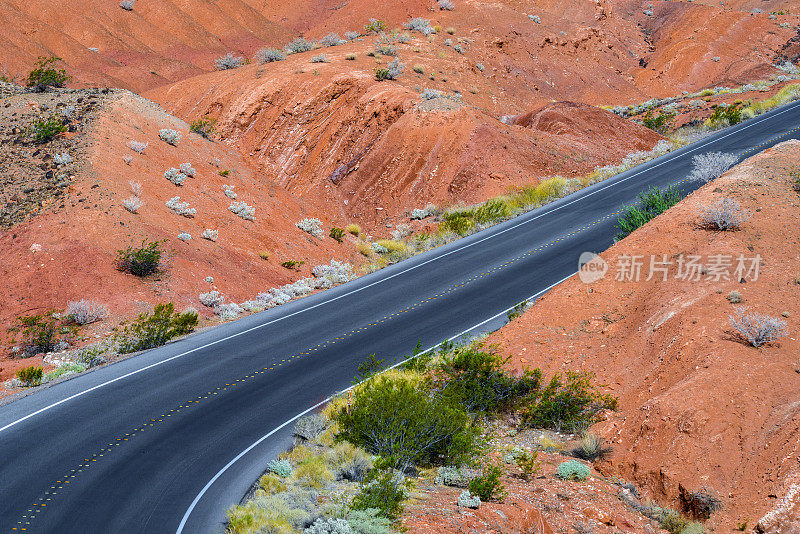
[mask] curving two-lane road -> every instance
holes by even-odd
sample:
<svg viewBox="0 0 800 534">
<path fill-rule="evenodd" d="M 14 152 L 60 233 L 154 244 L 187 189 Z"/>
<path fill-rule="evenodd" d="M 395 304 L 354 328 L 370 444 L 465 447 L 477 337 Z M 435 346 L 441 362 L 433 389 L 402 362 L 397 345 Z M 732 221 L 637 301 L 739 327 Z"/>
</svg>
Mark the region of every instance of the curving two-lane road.
<svg viewBox="0 0 800 534">
<path fill-rule="evenodd" d="M 615 213 L 647 185 L 664 186 L 682 180 L 690 170 L 692 155 L 713 151 L 735 152 L 744 158 L 787 138 L 797 138 L 800 127 L 800 102 L 795 102 L 512 220 L 333 289 L 189 337 L 181 341 L 83 375 L 0 407 L 0 532 L 90 533 L 221 532 L 225 509 L 239 499 L 264 468 L 267 460 L 287 444 L 292 418 L 349 385 L 358 364 L 370 354 L 392 361 L 410 353 L 418 341 L 427 348 L 461 333 L 492 330 L 504 322 L 504 311 L 519 301 L 545 290 L 574 273 L 581 251 L 601 251 L 613 242 Z"/>
</svg>

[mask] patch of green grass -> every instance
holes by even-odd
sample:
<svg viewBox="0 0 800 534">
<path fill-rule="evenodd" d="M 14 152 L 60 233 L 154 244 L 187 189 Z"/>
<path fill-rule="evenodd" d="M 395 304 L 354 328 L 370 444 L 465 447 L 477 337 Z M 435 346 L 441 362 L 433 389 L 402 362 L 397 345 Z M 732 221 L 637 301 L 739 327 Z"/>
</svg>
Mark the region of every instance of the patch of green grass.
<svg viewBox="0 0 800 534">
<path fill-rule="evenodd" d="M 670 208 L 676 204 L 681 200 L 681 194 L 679 190 L 673 186 L 670 186 L 665 189 L 660 189 L 652 187 L 638 195 L 638 205 L 632 205 L 625 207 L 617 222 L 616 227 L 619 231 L 616 236 L 616 240 L 620 240 L 629 235 L 634 231 Z"/>
<path fill-rule="evenodd" d="M 51 115 L 49 118 L 40 120 L 34 122 L 32 128 L 33 140 L 37 143 L 42 144 L 48 142 L 60 134 L 66 132 L 69 128 L 63 124 L 63 119 L 56 115 Z"/>
<path fill-rule="evenodd" d="M 173 338 L 190 333 L 198 323 L 198 315 L 194 310 L 181 313 L 175 312 L 173 303 L 164 304 L 162 303 L 155 306 L 152 313 L 144 312 L 118 335 L 119 343 L 119 350 L 121 354 L 145 350 L 163 345 Z"/>
</svg>

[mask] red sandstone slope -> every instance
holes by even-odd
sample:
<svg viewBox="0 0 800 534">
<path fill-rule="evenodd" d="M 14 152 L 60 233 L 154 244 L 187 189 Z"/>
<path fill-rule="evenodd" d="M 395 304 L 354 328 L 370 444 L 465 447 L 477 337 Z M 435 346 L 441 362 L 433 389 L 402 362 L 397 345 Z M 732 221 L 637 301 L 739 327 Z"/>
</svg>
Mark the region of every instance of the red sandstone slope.
<svg viewBox="0 0 800 534">
<path fill-rule="evenodd" d="M 613 461 L 604 469 L 647 486 L 662 502 L 678 508 L 681 490 L 712 489 L 723 501 L 723 510 L 713 515 L 710 524 L 725 531 L 750 517 L 750 527 L 770 509 L 795 506 L 794 520 L 771 532 L 796 532 L 800 527 L 800 502 L 782 502 L 800 474 L 800 368 L 798 364 L 798 238 L 795 222 L 800 214 L 800 201 L 788 173 L 800 167 L 799 142 L 791 140 L 749 160 L 697 192 L 665 214 L 601 254 L 611 267 L 605 279 L 588 286 L 573 278 L 538 301 L 530 311 L 491 337 L 504 345 L 516 366 L 541 366 L 548 374 L 563 370 L 592 370 L 620 398 L 620 411 L 594 428 L 614 446 Z M 761 256 L 758 280 L 676 281 L 674 263 L 667 281 L 645 281 L 651 253 L 675 261 L 679 255 L 701 254 L 704 264 L 714 254 Z M 737 338 L 727 320 L 734 308 L 727 298 L 731 291 L 738 291 L 749 309 L 784 319 L 788 325 L 788 336 L 756 350 Z M 752 215 L 740 231 L 719 233 L 696 227 L 699 209 L 724 195 L 737 199 Z M 626 255 L 644 257 L 641 282 L 614 281 L 618 261 Z"/>
<path fill-rule="evenodd" d="M 253 170 L 237 152 L 188 132 L 187 125 L 142 98 L 122 90 L 109 96 L 87 134 L 84 166 L 72 181 L 62 202 L 46 203 L 36 217 L 0 233 L 0 277 L 5 281 L 0 299 L 0 330 L 4 335 L 17 316 L 41 313 L 49 309 L 63 310 L 69 300 L 94 299 L 108 306 L 112 318 L 90 327 L 89 331 L 106 332 L 118 321 L 150 309 L 155 303 L 173 301 L 178 309 L 194 305 L 205 316 L 212 314 L 198 302 L 198 294 L 215 289 L 236 303 L 253 297 L 258 293 L 310 274 L 310 268 L 335 258 L 357 263 L 360 256 L 347 241 L 341 245 L 330 237 L 314 238 L 294 226 L 303 217 L 319 217 L 329 230 L 331 221 L 308 201 L 300 201 Z M 140 245 L 143 239 L 165 241 L 162 247 L 168 251 L 164 272 L 143 279 L 115 270 L 116 250 Z M 237 198 L 255 209 L 255 221 L 245 221 L 227 209 L 233 201 L 225 195 L 222 185 L 233 186 Z M 178 188 L 164 177 L 165 170 L 189 162 L 197 172 Z M 130 181 L 140 182 L 143 205 L 135 215 L 122 208 L 122 201 L 131 196 Z M 167 209 L 165 202 L 176 195 L 198 211 L 192 219 L 180 216 Z M 157 138 L 161 128 L 173 128 L 183 136 L 177 146 L 171 146 Z M 32 359 L 14 362 L 0 361 L 0 380 L 5 380 L 18 364 L 32 365 Z M 29 96 L 10 97 L 12 107 L 4 111 L 24 113 Z M 302 260 L 306 262 L 299 273 L 280 266 L 281 261 Z M 150 143 L 140 155 L 125 146 L 131 140 Z M 216 241 L 200 238 L 205 228 L 219 231 Z M 190 242 L 177 239 L 182 232 L 192 235 Z M 259 257 L 265 251 L 270 253 L 269 260 Z M 335 221 L 340 227 L 350 221 Z"/>
</svg>

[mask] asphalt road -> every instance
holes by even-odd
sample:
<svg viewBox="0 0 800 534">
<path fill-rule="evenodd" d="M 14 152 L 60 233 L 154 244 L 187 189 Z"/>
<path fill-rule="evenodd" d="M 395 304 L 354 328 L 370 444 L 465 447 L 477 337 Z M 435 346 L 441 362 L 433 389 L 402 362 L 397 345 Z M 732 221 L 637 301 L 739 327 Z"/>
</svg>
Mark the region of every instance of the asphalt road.
<svg viewBox="0 0 800 534">
<path fill-rule="evenodd" d="M 226 507 L 238 501 L 268 462 L 288 442 L 292 418 L 349 385 L 359 363 L 372 353 L 391 362 L 410 353 L 418 342 L 427 347 L 462 333 L 492 330 L 504 322 L 504 310 L 574 274 L 581 251 L 602 251 L 613 242 L 615 213 L 648 185 L 663 187 L 681 180 L 689 173 L 692 155 L 713 151 L 734 152 L 744 158 L 778 142 L 799 136 L 800 102 L 795 102 L 502 224 L 327 291 L 201 333 L 70 380 L 0 407 L 0 531 L 61 533 L 220 533 Z"/>
</svg>

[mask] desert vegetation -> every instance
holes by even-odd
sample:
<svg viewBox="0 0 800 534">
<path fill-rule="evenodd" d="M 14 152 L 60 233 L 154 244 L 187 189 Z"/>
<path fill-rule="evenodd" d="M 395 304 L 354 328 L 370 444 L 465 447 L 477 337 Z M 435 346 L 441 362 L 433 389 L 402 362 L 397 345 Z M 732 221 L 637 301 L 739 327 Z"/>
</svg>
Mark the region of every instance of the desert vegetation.
<svg viewBox="0 0 800 534">
<path fill-rule="evenodd" d="M 651 188 L 639 194 L 637 204 L 632 205 L 625 207 L 617 222 L 616 227 L 619 231 L 615 239 L 619 240 L 629 235 L 638 228 L 642 226 L 679 202 L 681 198 L 681 192 L 672 186 L 665 189 Z"/>
</svg>

